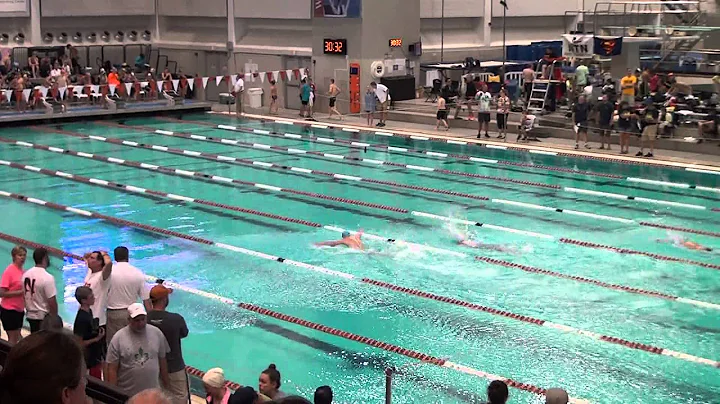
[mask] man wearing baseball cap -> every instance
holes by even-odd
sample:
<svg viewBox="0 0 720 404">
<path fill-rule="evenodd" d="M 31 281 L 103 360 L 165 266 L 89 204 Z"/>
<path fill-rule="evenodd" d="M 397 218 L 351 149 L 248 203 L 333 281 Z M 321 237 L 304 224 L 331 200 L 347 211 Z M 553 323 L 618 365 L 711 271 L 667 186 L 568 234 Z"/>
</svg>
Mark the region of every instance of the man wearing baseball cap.
<svg viewBox="0 0 720 404">
<path fill-rule="evenodd" d="M 173 290 L 162 284 L 159 280 L 157 285 L 153 286 L 149 293 L 152 309 L 147 316 L 147 322 L 161 330 L 168 342 L 170 350 L 167 355 L 168 375 L 170 384 L 167 387 L 167 391 L 171 396 L 173 404 L 187 404 L 189 401 L 189 382 L 185 370 L 185 365 L 182 354 L 181 339 L 187 337 L 189 332 L 184 318 L 180 315 L 176 313 L 168 312 L 166 309 L 169 304 L 169 297 Z"/>
<path fill-rule="evenodd" d="M 157 327 L 147 324 L 147 313 L 142 303 L 133 303 L 128 308 L 128 325 L 119 330 L 113 337 L 109 345 L 106 359 L 108 366 L 106 382 L 117 387 L 130 396 L 134 395 L 145 389 L 161 388 L 160 383 L 167 389 L 169 385 L 167 357 L 170 348 L 164 335 Z"/>
</svg>

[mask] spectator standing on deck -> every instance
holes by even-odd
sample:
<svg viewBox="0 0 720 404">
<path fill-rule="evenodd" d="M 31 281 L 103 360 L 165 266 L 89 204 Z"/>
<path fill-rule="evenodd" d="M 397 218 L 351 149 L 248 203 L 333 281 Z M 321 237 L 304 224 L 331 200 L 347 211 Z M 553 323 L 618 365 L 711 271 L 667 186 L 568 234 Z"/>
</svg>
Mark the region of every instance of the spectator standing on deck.
<svg viewBox="0 0 720 404">
<path fill-rule="evenodd" d="M 528 64 L 522 72 L 523 80 L 523 89 L 526 103 L 528 102 L 531 95 L 533 83 L 535 79 L 535 72 L 532 65 Z"/>
<path fill-rule="evenodd" d="M 203 385 L 207 395 L 206 400 L 207 404 L 227 404 L 231 396 L 232 392 L 226 385 L 227 384 L 225 378 L 223 368 L 213 368 L 208 370 L 202 378 Z"/>
<path fill-rule="evenodd" d="M 236 109 L 236 113 L 239 118 L 243 113 L 243 105 L 244 85 L 244 81 L 241 74 L 238 74 L 234 85 L 232 90 L 232 94 L 235 98 Z"/>
<path fill-rule="evenodd" d="M 333 398 L 333 392 L 330 386 L 322 386 L 317 388 L 314 394 L 314 404 L 332 404 Z"/>
<path fill-rule="evenodd" d="M 490 137 L 488 133 L 489 128 L 490 116 L 490 104 L 492 99 L 492 95 L 487 91 L 487 85 L 483 83 L 480 89 L 476 94 L 475 98 L 478 103 L 478 131 L 477 138 L 481 138 L 483 128 L 485 132 L 484 135 L 485 139 Z"/>
<path fill-rule="evenodd" d="M 470 75 L 465 75 L 465 88 L 464 101 L 467 106 L 468 110 L 468 120 L 473 120 L 475 119 L 474 115 L 472 111 L 472 104 L 474 101 L 475 95 L 477 92 L 476 84 L 473 77 Z M 461 105 L 459 102 L 455 112 L 454 119 L 458 119 L 458 116 L 461 109 Z"/>
<path fill-rule="evenodd" d="M 259 391 L 273 400 L 278 400 L 288 396 L 280 390 L 281 382 L 281 376 L 275 365 L 276 364 L 270 364 L 261 374 L 259 378 Z"/>
<path fill-rule="evenodd" d="M 117 332 L 128 324 L 127 313 L 127 309 L 130 305 L 139 301 L 143 302 L 147 310 L 151 308 L 148 290 L 143 272 L 129 263 L 129 250 L 123 246 L 119 246 L 114 249 L 114 257 L 116 262 L 112 269 L 112 283 L 108 292 L 107 305 L 107 319 L 106 340 L 109 343 Z"/>
<path fill-rule="evenodd" d="M 87 381 L 82 349 L 75 338 L 66 332 L 50 331 L 41 331 L 24 338 L 10 350 L 5 361 L 0 378 L 0 402 L 10 404 L 14 403 L 51 404 L 59 403 L 66 404 L 87 404 L 88 400 L 85 392 Z"/>
<path fill-rule="evenodd" d="M 622 78 L 620 83 L 622 95 L 621 98 L 621 102 L 625 102 L 632 106 L 635 102 L 635 91 L 637 83 L 637 79 L 633 73 L 632 69 L 627 69 L 626 75 Z"/>
<path fill-rule="evenodd" d="M 23 288 L 23 294 L 28 321 L 31 333 L 39 331 L 42 320 L 49 314 L 57 315 L 58 311 L 58 307 L 56 297 L 56 289 L 54 277 L 45 270 L 49 267 L 49 255 L 45 248 L 39 247 L 33 253 L 33 258 L 36 265 L 24 273 L 22 278 Z"/>
<path fill-rule="evenodd" d="M 497 138 L 501 139 L 505 139 L 507 135 L 508 120 L 511 104 L 510 98 L 508 96 L 506 88 L 501 88 L 499 96 L 497 102 L 497 108 L 496 119 L 498 130 L 498 134 Z"/>
<path fill-rule="evenodd" d="M 27 254 L 27 250 L 21 246 L 15 246 L 11 252 L 12 262 L 4 271 L 0 280 L 0 314 L 0 319 L 3 329 L 7 332 L 8 340 L 11 344 L 15 344 L 20 340 L 24 317 L 24 313 L 25 305 L 23 295 L 23 268 Z"/>
<path fill-rule="evenodd" d="M 365 107 L 364 110 L 367 116 L 367 125 L 371 127 L 373 125 L 375 109 L 376 109 L 376 101 L 375 94 L 371 86 L 368 86 L 365 95 L 364 103 Z"/>
<path fill-rule="evenodd" d="M 509 397 L 509 393 L 507 385 L 502 381 L 498 380 L 494 380 L 489 384 L 487 389 L 488 399 L 487 404 L 505 404 Z"/>
<path fill-rule="evenodd" d="M 600 149 L 604 149 L 605 142 L 607 142 L 607 149 L 611 151 L 611 142 L 610 138 L 614 109 L 614 105 L 610 102 L 607 94 L 602 97 L 601 102 L 596 105 L 595 110 L 597 114 L 597 121 L 600 132 L 601 144 Z"/>
<path fill-rule="evenodd" d="M 437 101 L 437 107 L 436 120 L 437 118 L 436 130 L 439 130 L 440 124 L 444 125 L 446 131 L 450 130 L 449 129 L 449 125 L 447 121 L 448 114 L 446 102 L 445 98 L 440 95 Z"/>
<path fill-rule="evenodd" d="M 589 104 L 585 100 L 585 95 L 578 96 L 578 102 L 573 107 L 573 120 L 575 128 L 575 149 L 579 149 L 579 138 L 582 137 L 585 149 L 590 149 L 587 139 L 588 125 L 588 120 L 590 109 Z"/>
<path fill-rule="evenodd" d="M 579 63 L 575 70 L 575 94 L 579 95 L 583 93 L 584 89 L 588 84 L 589 69 L 584 62 L 579 62 Z"/>
<path fill-rule="evenodd" d="M 382 127 L 386 126 L 387 114 L 388 109 L 390 101 L 390 96 L 388 87 L 382 84 L 379 84 L 373 81 L 370 85 L 374 90 L 380 105 L 380 116 L 379 123 L 375 126 Z"/>
<path fill-rule="evenodd" d="M 650 99 L 648 100 L 646 108 L 644 112 L 642 122 L 641 149 L 636 155 L 636 157 L 642 157 L 647 142 L 649 145 L 650 151 L 643 156 L 651 158 L 654 157 L 654 143 L 657 137 L 659 122 L 659 112 Z"/>
<path fill-rule="evenodd" d="M 330 110 L 328 118 L 329 120 L 333 114 L 337 114 L 340 120 L 343 120 L 342 114 L 338 111 L 336 105 L 337 97 L 342 90 L 335 84 L 335 79 L 331 78 L 330 81 L 330 86 L 328 91 L 329 99 L 329 108 Z"/>
<path fill-rule="evenodd" d="M 309 118 L 311 117 L 309 104 L 310 100 L 311 92 L 311 88 L 304 77 L 301 81 L 302 84 L 300 90 L 300 97 L 301 103 L 300 116 L 305 118 Z"/>
<path fill-rule="evenodd" d="M 143 305 L 139 303 L 134 303 L 128 307 L 129 324 L 116 333 L 110 343 L 107 354 L 108 369 L 105 380 L 109 384 L 116 386 L 129 395 L 133 395 L 145 389 L 160 388 L 160 383 L 166 387 L 170 385 L 167 368 L 166 354 L 171 350 L 163 334 L 157 327 L 147 324 L 147 313 Z"/>
<path fill-rule="evenodd" d="M 79 286 L 75 292 L 75 297 L 80 305 L 73 326 L 73 332 L 78 338 L 80 343 L 83 347 L 86 366 L 90 375 L 97 378 L 102 378 L 102 364 L 104 348 L 103 344 L 103 340 L 105 333 L 104 329 L 99 327 L 97 320 L 93 315 L 91 307 L 95 302 L 95 298 L 91 289 L 85 286 Z"/>
<path fill-rule="evenodd" d="M 189 332 L 184 318 L 179 314 L 166 311 L 166 309 L 169 304 L 169 296 L 173 290 L 161 284 L 157 284 L 150 290 L 150 299 L 152 303 L 152 309 L 147 316 L 147 322 L 152 325 L 160 329 L 167 340 L 170 350 L 167 354 L 167 368 L 170 385 L 166 386 L 174 404 L 187 404 L 189 400 L 189 383 L 185 369 L 185 363 L 182 354 L 181 340 L 188 336 Z"/>
<path fill-rule="evenodd" d="M 636 116 L 632 109 L 627 102 L 621 102 L 618 111 L 618 118 L 617 122 L 618 130 L 620 133 L 620 154 L 629 154 L 629 140 L 630 136 L 633 131 L 632 127 L 633 121 Z"/>
<path fill-rule="evenodd" d="M 85 286 L 92 289 L 95 300 L 94 304 L 91 306 L 93 315 L 97 318 L 99 327 L 105 328 L 104 332 L 107 332 L 106 326 L 107 322 L 107 305 L 110 286 L 110 279 L 113 269 L 112 260 L 106 251 L 95 251 L 91 253 L 86 253 L 84 257 L 89 270 L 85 278 Z M 103 347 L 107 346 L 107 341 L 103 338 Z M 103 349 L 103 358 L 104 360 L 105 349 Z"/>
</svg>

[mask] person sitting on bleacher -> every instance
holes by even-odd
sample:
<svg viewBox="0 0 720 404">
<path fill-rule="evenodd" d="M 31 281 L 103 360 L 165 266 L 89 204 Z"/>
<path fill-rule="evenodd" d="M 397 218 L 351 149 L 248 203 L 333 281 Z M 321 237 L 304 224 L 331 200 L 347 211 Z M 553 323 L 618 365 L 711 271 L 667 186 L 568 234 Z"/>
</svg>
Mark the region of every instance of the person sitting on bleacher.
<svg viewBox="0 0 720 404">
<path fill-rule="evenodd" d="M 713 139 L 718 139 L 720 132 L 720 117 L 716 108 L 712 108 L 709 113 L 706 120 L 702 120 L 698 122 L 698 138 L 705 138 L 705 135 L 710 135 Z"/>
</svg>

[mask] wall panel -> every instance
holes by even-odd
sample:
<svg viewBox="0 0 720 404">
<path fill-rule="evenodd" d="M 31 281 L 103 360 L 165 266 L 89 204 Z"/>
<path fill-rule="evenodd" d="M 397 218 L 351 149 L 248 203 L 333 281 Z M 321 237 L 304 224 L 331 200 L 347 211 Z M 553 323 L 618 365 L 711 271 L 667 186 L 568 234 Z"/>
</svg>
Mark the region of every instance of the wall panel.
<svg viewBox="0 0 720 404">
<path fill-rule="evenodd" d="M 227 4 L 226 0 L 159 0 L 159 14 L 167 16 L 185 16 L 208 17 L 226 17 L 227 13 Z"/>
<path fill-rule="evenodd" d="M 312 5 L 311 0 L 235 0 L 235 16 L 239 18 L 270 18 L 293 19 L 310 19 Z"/>
<path fill-rule="evenodd" d="M 41 0 L 41 6 L 42 16 L 48 17 L 61 16 L 94 16 L 113 17 L 127 15 L 154 15 L 155 11 L 155 2 L 147 0 L 124 0 L 120 1 L 114 0 Z"/>
</svg>

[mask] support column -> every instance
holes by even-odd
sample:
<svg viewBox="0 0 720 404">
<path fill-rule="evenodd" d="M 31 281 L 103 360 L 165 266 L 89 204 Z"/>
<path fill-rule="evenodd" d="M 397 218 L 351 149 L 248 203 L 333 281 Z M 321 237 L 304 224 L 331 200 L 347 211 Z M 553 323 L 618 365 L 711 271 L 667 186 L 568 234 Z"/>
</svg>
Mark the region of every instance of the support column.
<svg viewBox="0 0 720 404">
<path fill-rule="evenodd" d="M 41 20 L 40 4 L 40 0 L 31 0 L 30 7 L 30 36 L 29 40 L 33 45 L 38 46 L 41 42 L 42 37 L 40 20 Z"/>
<path fill-rule="evenodd" d="M 155 28 L 154 27 L 153 37 L 154 41 L 160 41 L 160 25 L 159 4 L 159 0 L 155 0 L 155 18 L 154 22 Z"/>
<path fill-rule="evenodd" d="M 491 46 L 491 33 L 492 11 L 492 0 L 483 0 L 483 15 L 482 19 L 483 29 L 483 45 L 487 47 Z"/>
<path fill-rule="evenodd" d="M 232 46 L 233 50 L 236 44 L 236 32 L 235 21 L 234 0 L 227 0 L 227 34 L 228 38 L 227 40 L 229 47 Z"/>
</svg>

